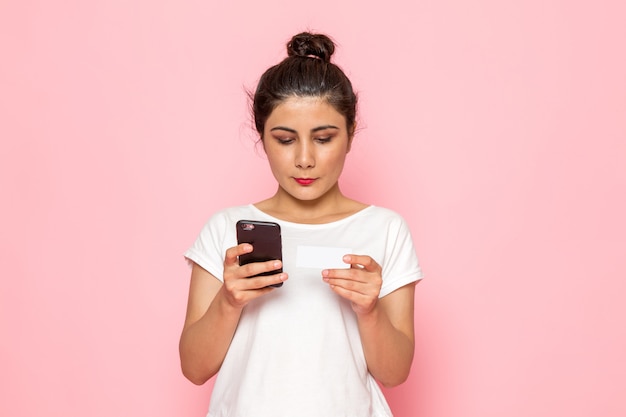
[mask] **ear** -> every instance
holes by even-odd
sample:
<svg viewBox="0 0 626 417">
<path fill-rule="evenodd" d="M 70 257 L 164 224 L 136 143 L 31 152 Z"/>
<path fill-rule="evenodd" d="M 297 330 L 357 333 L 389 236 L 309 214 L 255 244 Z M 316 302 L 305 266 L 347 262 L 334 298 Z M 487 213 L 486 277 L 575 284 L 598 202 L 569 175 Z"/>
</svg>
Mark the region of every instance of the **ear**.
<svg viewBox="0 0 626 417">
<path fill-rule="evenodd" d="M 356 129 L 356 122 L 355 122 L 352 127 L 353 128 L 349 130 L 349 135 L 347 148 L 347 152 L 350 152 Z"/>
</svg>

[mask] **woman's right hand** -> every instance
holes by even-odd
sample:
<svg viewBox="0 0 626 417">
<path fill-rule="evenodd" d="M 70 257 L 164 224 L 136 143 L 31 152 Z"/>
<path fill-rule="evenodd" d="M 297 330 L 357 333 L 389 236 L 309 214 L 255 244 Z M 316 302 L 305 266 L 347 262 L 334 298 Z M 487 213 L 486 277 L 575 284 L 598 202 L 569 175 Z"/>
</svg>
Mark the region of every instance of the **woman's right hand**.
<svg viewBox="0 0 626 417">
<path fill-rule="evenodd" d="M 225 251 L 223 282 L 194 262 L 192 270 L 186 318 L 180 341 L 180 356 L 183 373 L 188 379 L 196 384 L 203 384 L 219 371 L 237 327 L 244 306 L 252 300 L 274 290 L 270 285 L 282 282 L 288 278 L 286 272 L 251 278 L 247 278 L 257 274 L 275 270 L 281 267 L 280 261 L 259 262 L 240 266 L 237 257 L 253 250 L 251 244 L 242 244 Z"/>
<path fill-rule="evenodd" d="M 252 244 L 244 243 L 237 246 L 229 248 L 226 252 L 224 263 L 224 284 L 222 288 L 223 294 L 228 302 L 235 308 L 242 308 L 250 301 L 276 289 L 270 285 L 281 283 L 288 279 L 288 275 L 284 272 L 265 276 L 255 276 L 255 275 L 266 272 L 274 271 L 282 267 L 282 262 L 278 260 L 252 263 L 240 266 L 238 259 L 239 256 L 253 251 Z"/>
</svg>

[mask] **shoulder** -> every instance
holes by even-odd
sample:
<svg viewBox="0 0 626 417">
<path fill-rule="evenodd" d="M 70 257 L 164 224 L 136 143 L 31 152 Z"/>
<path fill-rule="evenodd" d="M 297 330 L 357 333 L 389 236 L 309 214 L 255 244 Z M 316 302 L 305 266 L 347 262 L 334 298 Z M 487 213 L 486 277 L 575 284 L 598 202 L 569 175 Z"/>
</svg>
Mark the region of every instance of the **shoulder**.
<svg viewBox="0 0 626 417">
<path fill-rule="evenodd" d="M 411 235 L 410 227 L 402 215 L 391 209 L 372 205 L 361 212 L 361 216 L 358 216 L 358 223 L 369 230 L 375 230 L 382 235 L 386 235 L 388 239 L 396 239 L 400 237 L 405 237 Z"/>
<path fill-rule="evenodd" d="M 206 221 L 202 230 L 203 233 L 208 233 L 213 235 L 217 234 L 222 235 L 230 230 L 234 230 L 234 226 L 238 220 L 246 220 L 251 219 L 254 215 L 254 209 L 249 205 L 242 205 L 238 206 L 234 206 L 222 209 L 211 214 Z"/>
<path fill-rule="evenodd" d="M 245 219 L 254 215 L 254 211 L 250 204 L 244 205 L 234 206 L 222 209 L 213 213 L 208 219 L 208 223 L 213 223 L 230 222 L 234 219 L 238 220 Z"/>
<path fill-rule="evenodd" d="M 405 225 L 406 223 L 405 219 L 398 213 L 392 209 L 371 205 L 365 209 L 361 212 L 363 216 L 372 219 L 376 219 L 379 221 L 392 224 L 396 223 Z"/>
</svg>

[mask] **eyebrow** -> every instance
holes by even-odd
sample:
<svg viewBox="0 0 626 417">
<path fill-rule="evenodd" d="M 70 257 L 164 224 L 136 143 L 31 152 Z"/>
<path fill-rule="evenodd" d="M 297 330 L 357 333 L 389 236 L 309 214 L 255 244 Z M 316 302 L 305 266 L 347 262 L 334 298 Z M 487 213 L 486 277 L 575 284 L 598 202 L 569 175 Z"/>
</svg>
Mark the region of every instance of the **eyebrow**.
<svg viewBox="0 0 626 417">
<path fill-rule="evenodd" d="M 321 125 L 323 126 L 319 126 L 312 129 L 311 132 L 315 132 L 328 129 L 340 129 L 336 126 L 332 125 Z M 277 126 L 273 128 L 269 131 L 281 130 L 286 131 L 292 133 L 297 133 L 297 131 L 293 129 L 283 126 Z"/>
</svg>

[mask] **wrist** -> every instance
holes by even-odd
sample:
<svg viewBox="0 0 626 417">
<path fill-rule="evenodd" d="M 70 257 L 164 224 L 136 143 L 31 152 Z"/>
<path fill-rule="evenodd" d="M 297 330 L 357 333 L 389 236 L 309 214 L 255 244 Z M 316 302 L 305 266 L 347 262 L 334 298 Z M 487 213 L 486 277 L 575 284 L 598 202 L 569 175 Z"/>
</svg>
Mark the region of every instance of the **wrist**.
<svg viewBox="0 0 626 417">
<path fill-rule="evenodd" d="M 366 311 L 355 311 L 359 324 L 364 325 L 375 326 L 379 322 L 380 318 L 381 310 L 376 302 L 373 307 Z"/>
<path fill-rule="evenodd" d="M 234 302 L 228 295 L 222 286 L 222 288 L 216 295 L 215 301 L 217 301 L 217 306 L 221 314 L 225 316 L 230 316 L 232 315 L 239 316 L 245 305 Z"/>
</svg>

